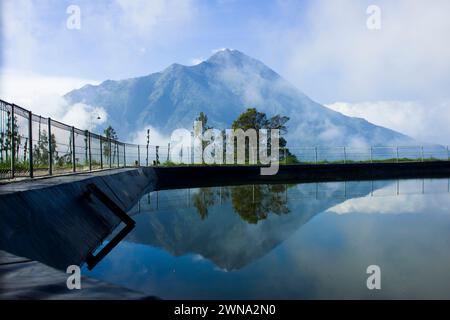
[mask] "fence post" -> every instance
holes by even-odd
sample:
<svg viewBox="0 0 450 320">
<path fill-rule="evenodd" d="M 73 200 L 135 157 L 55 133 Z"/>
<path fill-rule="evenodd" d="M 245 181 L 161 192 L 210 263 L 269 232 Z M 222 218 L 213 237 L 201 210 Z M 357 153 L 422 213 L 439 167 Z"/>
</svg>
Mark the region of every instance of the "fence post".
<svg viewBox="0 0 450 320">
<path fill-rule="evenodd" d="M 119 144 L 117 140 L 115 140 L 115 147 L 117 151 L 117 168 L 121 167 L 120 166 L 120 155 L 119 148 Z"/>
<path fill-rule="evenodd" d="M 398 145 L 396 148 L 396 161 L 398 164 L 399 160 L 399 154 Z"/>
<path fill-rule="evenodd" d="M 149 164 L 149 143 L 150 133 L 150 129 L 147 129 L 147 136 L 146 153 L 146 165 L 148 168 Z"/>
<path fill-rule="evenodd" d="M 88 137 L 88 149 L 89 165 L 89 171 L 92 171 L 92 162 L 91 145 L 91 135 L 90 131 L 87 131 Z"/>
<path fill-rule="evenodd" d="M 191 144 L 190 150 L 191 164 L 195 164 L 195 150 L 193 146 L 193 141 Z M 225 158 L 226 159 L 223 153 L 225 152 L 222 152 L 222 164 L 226 163 L 225 162 Z"/>
<path fill-rule="evenodd" d="M 344 145 L 343 149 L 344 157 L 344 165 L 347 161 L 346 148 Z"/>
<path fill-rule="evenodd" d="M 140 166 L 140 145 L 137 145 L 138 153 L 138 166 Z"/>
<path fill-rule="evenodd" d="M 371 145 L 370 150 L 370 163 L 374 162 L 373 161 L 373 148 Z"/>
<path fill-rule="evenodd" d="M 170 141 L 168 144 L 167 160 L 167 161 L 171 161 L 170 154 Z M 159 149 L 159 146 L 155 147 L 158 149 Z"/>
<path fill-rule="evenodd" d="M 424 161 L 424 157 L 423 146 L 421 146 L 421 161 L 423 162 Z"/>
<path fill-rule="evenodd" d="M 159 163 L 159 146 L 154 147 L 156 148 L 156 165 L 160 164 Z"/>
<path fill-rule="evenodd" d="M 124 159 L 124 167 L 126 167 L 126 144 L 123 144 Z"/>
<path fill-rule="evenodd" d="M 449 159 L 449 147 L 448 146 L 446 147 L 447 153 L 447 162 Z"/>
<path fill-rule="evenodd" d="M 53 150 L 52 141 L 51 123 L 51 119 L 49 116 L 48 121 L 48 160 L 49 164 L 48 171 L 49 175 L 52 175 L 53 171 L 53 159 L 52 148 Z"/>
<path fill-rule="evenodd" d="M 317 164 L 318 160 L 318 158 L 317 145 L 315 148 L 315 164 Z"/>
<path fill-rule="evenodd" d="M 11 151 L 10 149 L 11 157 L 11 168 L 10 166 L 11 172 L 11 178 L 14 178 L 15 176 L 15 128 L 15 106 L 13 103 L 11 106 L 11 125 L 10 129 L 11 141 Z"/>
<path fill-rule="evenodd" d="M 72 125 L 71 131 L 72 135 L 72 168 L 73 172 L 76 172 L 76 156 L 75 139 L 75 129 Z"/>
<path fill-rule="evenodd" d="M 109 157 L 109 167 L 112 168 L 112 154 L 113 156 L 112 147 L 112 143 L 111 138 L 107 138 L 109 139 L 109 154 L 110 152 Z"/>
<path fill-rule="evenodd" d="M 28 124 L 28 128 L 29 148 L 29 170 L 30 178 L 33 178 L 34 175 L 33 170 L 33 148 L 32 129 L 32 112 L 30 111 L 28 111 L 28 117 L 29 115 Z"/>
<path fill-rule="evenodd" d="M 100 153 L 100 168 L 103 169 L 103 147 L 102 136 L 99 137 Z"/>
<path fill-rule="evenodd" d="M 179 153 L 180 157 L 180 163 L 184 162 L 183 161 L 183 146 L 181 146 L 180 151 L 180 155 Z"/>
</svg>

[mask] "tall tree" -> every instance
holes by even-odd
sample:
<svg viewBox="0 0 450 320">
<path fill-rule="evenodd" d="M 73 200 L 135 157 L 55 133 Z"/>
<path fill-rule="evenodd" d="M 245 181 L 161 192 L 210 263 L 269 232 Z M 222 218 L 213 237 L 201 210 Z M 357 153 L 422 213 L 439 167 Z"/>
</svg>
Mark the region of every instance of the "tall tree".
<svg viewBox="0 0 450 320">
<path fill-rule="evenodd" d="M 292 155 L 286 147 L 287 143 L 286 139 L 281 136 L 287 133 L 287 128 L 286 124 L 289 120 L 289 117 L 286 116 L 276 115 L 270 118 L 268 118 L 266 114 L 262 112 L 257 111 L 256 108 L 248 108 L 246 111 L 239 115 L 239 116 L 232 124 L 232 129 L 241 129 L 245 130 L 252 129 L 258 130 L 263 129 L 277 129 L 280 131 L 279 146 L 280 150 L 283 149 L 280 153 L 281 157 L 279 158 L 283 158 L 286 156 L 290 156 L 292 160 L 296 161 L 295 156 Z M 270 134 L 268 134 L 268 147 L 270 148 L 271 143 L 270 138 Z M 259 135 L 257 135 L 257 141 L 259 147 Z M 246 151 L 248 146 L 246 144 Z M 284 150 L 286 150 L 286 154 L 285 154 Z"/>
<path fill-rule="evenodd" d="M 235 212 L 245 221 L 251 224 L 255 224 L 259 221 L 265 219 L 272 213 L 278 215 L 286 214 L 290 212 L 286 196 L 286 192 L 290 185 L 247 185 L 243 186 L 238 186 L 215 188 L 201 188 L 193 196 L 193 203 L 199 214 L 202 220 L 207 219 L 210 207 L 223 203 L 223 201 L 230 201 Z"/>
<path fill-rule="evenodd" d="M 213 128 L 212 127 L 208 125 L 208 118 L 206 114 L 202 112 L 200 112 L 199 116 L 194 120 L 198 121 L 202 123 L 202 135 L 209 129 Z M 206 141 L 202 141 L 202 148 L 201 152 L 203 153 L 204 148 L 205 149 L 208 144 L 208 142 Z"/>
<path fill-rule="evenodd" d="M 256 224 L 258 221 L 266 219 L 271 212 L 277 215 L 286 214 L 290 212 L 290 210 L 287 205 L 287 200 L 285 196 L 285 193 L 288 187 L 287 185 L 248 185 L 246 186 L 237 186 L 231 187 L 231 199 L 233 208 L 237 214 L 238 213 L 241 218 L 251 224 Z"/>
<path fill-rule="evenodd" d="M 202 112 L 200 112 L 199 116 L 194 120 L 198 121 L 202 123 L 202 130 L 203 128 L 202 134 L 207 130 L 211 128 L 208 124 L 207 125 L 208 119 L 207 115 Z"/>
<path fill-rule="evenodd" d="M 103 153 L 105 157 L 109 158 L 112 156 L 113 160 L 115 157 L 116 152 L 116 148 L 115 146 L 113 150 L 110 150 L 114 147 L 111 145 L 111 147 L 109 141 L 107 141 L 108 142 L 104 144 L 103 149 Z M 104 130 L 104 133 L 105 137 L 109 140 L 109 139 L 117 141 L 118 139 L 117 133 L 116 132 L 114 128 L 110 125 Z"/>
<path fill-rule="evenodd" d="M 17 116 L 14 116 L 14 128 L 12 125 L 12 116 L 10 111 L 7 112 L 6 132 L 2 132 L 1 139 L 1 149 L 5 151 L 6 160 L 8 161 L 11 150 L 12 142 L 14 141 L 15 148 L 14 152 L 18 155 L 18 152 L 21 141 L 21 138 L 19 133 L 19 129 Z M 3 155 L 2 158 L 3 161 Z"/>
<path fill-rule="evenodd" d="M 49 140 L 48 135 L 46 130 L 41 130 L 39 133 L 38 141 L 36 145 L 34 145 L 33 150 L 33 162 L 37 164 L 48 165 L 49 155 L 49 150 L 48 148 L 49 144 Z M 58 153 L 56 149 L 56 138 L 53 133 L 51 136 L 52 148 L 51 146 L 52 158 L 56 161 L 58 161 Z"/>
</svg>

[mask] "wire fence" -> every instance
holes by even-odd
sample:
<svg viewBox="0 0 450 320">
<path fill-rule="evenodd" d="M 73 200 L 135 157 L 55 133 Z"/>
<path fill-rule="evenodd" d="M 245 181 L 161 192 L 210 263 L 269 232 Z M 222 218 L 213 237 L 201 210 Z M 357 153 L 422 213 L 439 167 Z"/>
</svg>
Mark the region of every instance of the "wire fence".
<svg viewBox="0 0 450 320">
<path fill-rule="evenodd" d="M 202 150 L 198 151 L 192 146 L 171 147 L 170 143 L 166 146 L 142 145 L 125 143 L 62 123 L 52 119 L 39 116 L 19 106 L 0 100 L 0 179 L 12 179 L 18 177 L 32 177 L 64 174 L 74 172 L 87 172 L 96 170 L 129 167 L 166 165 L 204 165 L 202 158 Z M 296 147 L 280 148 L 278 159 L 280 164 L 315 164 L 369 162 L 449 161 L 449 146 L 433 145 L 423 146 L 395 146 L 387 147 L 383 146 L 363 147 Z M 248 160 L 244 164 L 253 164 Z"/>
</svg>

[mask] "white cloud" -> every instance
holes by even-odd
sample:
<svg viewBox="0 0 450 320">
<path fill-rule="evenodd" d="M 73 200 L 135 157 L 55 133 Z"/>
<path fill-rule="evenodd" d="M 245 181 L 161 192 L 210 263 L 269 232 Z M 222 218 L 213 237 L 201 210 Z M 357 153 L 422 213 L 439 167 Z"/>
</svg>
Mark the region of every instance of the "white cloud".
<svg viewBox="0 0 450 320">
<path fill-rule="evenodd" d="M 254 70 L 250 67 L 243 67 L 245 68 L 239 67 L 230 66 L 223 69 L 218 75 L 222 82 L 226 83 L 236 94 L 242 95 L 244 100 L 243 102 L 248 105 L 251 104 L 264 105 L 264 100 L 262 92 L 268 82 L 262 78 L 260 74 L 255 74 Z M 277 112 L 274 109 L 273 112 Z"/>
<path fill-rule="evenodd" d="M 150 129 L 150 145 L 155 146 L 167 146 L 170 140 L 170 136 L 168 136 L 161 134 L 158 130 L 153 127 L 149 125 L 142 128 L 131 134 L 130 141 L 130 142 L 135 144 L 146 145 L 147 141 L 147 130 Z"/>
<path fill-rule="evenodd" d="M 448 179 L 429 179 L 423 180 L 417 179 L 415 180 L 403 180 L 394 182 L 383 188 L 374 190 L 372 194 L 364 197 L 350 199 L 343 202 L 326 210 L 327 213 L 344 214 L 400 214 L 421 212 L 434 214 L 438 213 L 449 214 L 447 209 L 450 205 L 448 186 Z M 427 198 L 423 194 L 433 194 L 433 201 L 429 202 Z"/>
<path fill-rule="evenodd" d="M 374 196 L 368 196 L 360 198 L 352 199 L 347 200 L 326 210 L 327 213 L 344 214 L 360 213 L 369 214 L 396 214 L 413 213 L 419 211 L 424 207 L 423 200 L 423 195 L 396 196 L 392 194 L 393 195 L 380 197 Z"/>
<path fill-rule="evenodd" d="M 188 21 L 191 17 L 192 19 L 193 9 L 192 1 L 188 0 L 184 1 L 168 0 L 154 0 L 150 1 L 146 0 L 136 0 L 132 1 L 126 0 L 116 0 L 123 13 L 121 17 L 121 22 L 127 27 L 131 27 L 136 32 L 142 35 L 148 36 L 150 32 L 153 32 L 162 26 L 160 25 L 171 25 L 171 28 L 178 26 Z"/>
<path fill-rule="evenodd" d="M 234 50 L 229 48 L 223 47 L 221 48 L 212 49 L 211 52 L 213 54 L 223 51 L 230 50 Z"/>
<path fill-rule="evenodd" d="M 435 195 L 435 201 L 436 205 L 430 205 L 430 202 L 425 201 L 423 194 L 416 194 L 414 195 L 395 195 L 379 197 L 375 196 L 373 197 L 369 196 L 361 198 L 353 199 L 348 200 L 325 211 L 329 213 L 342 214 L 400 214 L 421 212 L 428 213 L 441 213 L 448 214 L 448 210 L 444 210 L 450 205 L 448 194 L 440 195 Z"/>
<path fill-rule="evenodd" d="M 191 58 L 190 64 L 193 65 L 197 65 L 203 62 L 204 61 L 206 60 L 203 58 L 193 58 L 192 60 Z"/>
<path fill-rule="evenodd" d="M 92 130 L 97 126 L 103 124 L 107 119 L 107 114 L 104 109 L 79 103 L 71 105 L 61 96 L 74 88 L 79 88 L 86 84 L 97 84 L 97 81 L 65 77 L 55 77 L 38 75 L 30 72 L 26 73 L 22 73 L 12 70 L 2 71 L 2 78 L 0 84 L 0 96 L 5 100 L 20 106 L 31 111 L 36 114 L 51 118 L 79 128 Z"/>
<path fill-rule="evenodd" d="M 275 61 L 278 70 L 303 91 L 322 102 L 340 100 L 347 101 L 393 99 L 410 100 L 449 97 L 448 87 L 450 82 L 450 42 L 448 38 L 450 27 L 448 16 L 450 9 L 450 2 L 445 0 L 425 1 L 400 0 L 396 1 L 379 0 L 375 3 L 381 8 L 382 25 L 379 31 L 369 30 L 366 26 L 367 15 L 366 10 L 373 1 L 363 1 L 343 0 L 329 1 L 317 0 L 301 5 L 295 1 L 284 1 L 283 6 L 288 13 L 282 13 L 292 19 L 296 12 L 300 19 L 287 25 L 284 20 L 267 19 L 254 25 L 261 42 L 260 52 Z"/>
<path fill-rule="evenodd" d="M 35 7 L 31 1 L 22 0 L 20 1 L 6 1 L 1 3 L 0 19 L 2 20 L 2 36 L 3 36 L 1 49 L 3 58 L 3 63 L 14 61 L 14 63 L 26 66 L 31 66 L 33 59 L 33 53 L 37 53 L 34 49 L 38 46 L 38 42 L 33 33 L 39 30 L 39 24 L 36 23 Z"/>
<path fill-rule="evenodd" d="M 372 102 L 349 103 L 343 102 L 336 102 L 325 106 L 349 116 L 364 118 L 370 122 L 401 132 L 415 138 L 420 141 L 431 143 L 450 144 L 450 125 L 450 101 L 433 104 L 414 101 L 374 101 Z"/>
<path fill-rule="evenodd" d="M 64 123 L 71 124 L 78 128 L 90 130 L 94 130 L 98 126 L 105 123 L 107 120 L 107 113 L 105 109 L 101 107 L 95 107 L 85 104 L 77 103 L 72 105 L 68 105 L 64 110 L 64 114 L 61 120 Z"/>
<path fill-rule="evenodd" d="M 5 99 L 27 108 L 31 108 L 31 103 L 42 96 L 52 96 L 54 95 L 61 96 L 70 91 L 81 87 L 87 84 L 99 84 L 99 81 L 94 80 L 69 77 L 59 77 L 42 75 L 31 72 L 25 72 L 18 70 L 2 70 L 0 81 L 0 95 Z M 41 110 L 44 112 L 51 112 L 51 110 Z"/>
<path fill-rule="evenodd" d="M 78 4 L 81 11 L 81 30 L 68 30 L 64 24 L 68 16 L 65 4 L 54 0 L 43 2 L 31 0 L 2 1 L 0 14 L 4 29 L 2 41 L 2 67 L 10 69 L 33 70 L 40 73 L 52 74 L 77 75 L 85 74 L 105 79 L 131 77 L 141 71 L 146 58 L 151 59 L 145 66 L 149 68 L 145 72 L 168 61 L 161 59 L 160 52 L 172 47 L 185 37 L 185 32 L 189 32 L 197 9 L 194 0 L 154 0 L 150 1 L 142 0 L 127 1 L 123 0 L 114 0 L 98 2 L 82 1 Z M 127 68 L 122 64 L 126 61 Z"/>
<path fill-rule="evenodd" d="M 330 142 L 343 135 L 343 132 L 341 128 L 332 124 L 329 120 L 326 120 L 324 124 L 325 128 L 325 130 L 319 134 L 319 139 Z"/>
</svg>

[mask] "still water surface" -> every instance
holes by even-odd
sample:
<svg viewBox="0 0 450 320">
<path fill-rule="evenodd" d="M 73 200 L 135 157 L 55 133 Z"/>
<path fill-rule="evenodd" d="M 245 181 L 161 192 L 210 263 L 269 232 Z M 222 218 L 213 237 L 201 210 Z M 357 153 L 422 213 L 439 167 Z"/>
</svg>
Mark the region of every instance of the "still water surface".
<svg viewBox="0 0 450 320">
<path fill-rule="evenodd" d="M 136 221 L 136 228 L 102 261 L 91 271 L 83 268 L 83 274 L 165 299 L 318 299 L 351 298 L 375 299 L 382 298 L 450 298 L 450 204 L 449 179 L 408 180 L 262 185 L 170 190 L 146 194 L 130 212 Z M 378 265 L 381 269 L 381 290 L 368 290 L 366 284 L 367 276 L 366 270 L 369 265 Z"/>
</svg>

